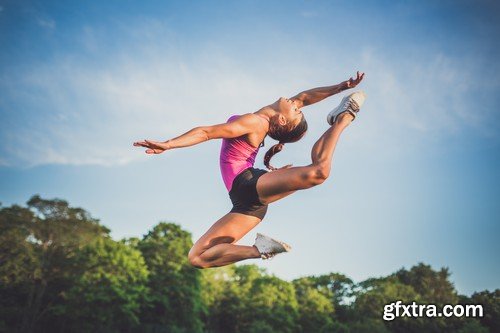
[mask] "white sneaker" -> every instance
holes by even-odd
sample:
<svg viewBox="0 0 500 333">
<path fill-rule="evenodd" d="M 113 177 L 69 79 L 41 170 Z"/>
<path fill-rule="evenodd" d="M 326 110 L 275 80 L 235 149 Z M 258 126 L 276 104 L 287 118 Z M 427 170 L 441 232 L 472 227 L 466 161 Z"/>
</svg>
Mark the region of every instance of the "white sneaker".
<svg viewBox="0 0 500 333">
<path fill-rule="evenodd" d="M 258 249 L 262 259 L 268 259 L 273 257 L 277 254 L 290 251 L 291 247 L 287 244 L 283 242 L 275 240 L 269 237 L 259 233 L 257 234 L 254 246 Z"/>
<path fill-rule="evenodd" d="M 338 116 L 339 115 L 345 112 L 349 112 L 355 119 L 357 113 L 358 113 L 366 98 L 366 94 L 362 91 L 358 91 L 344 97 L 339 105 L 329 113 L 327 117 L 327 121 L 330 125 L 334 124 Z"/>
</svg>

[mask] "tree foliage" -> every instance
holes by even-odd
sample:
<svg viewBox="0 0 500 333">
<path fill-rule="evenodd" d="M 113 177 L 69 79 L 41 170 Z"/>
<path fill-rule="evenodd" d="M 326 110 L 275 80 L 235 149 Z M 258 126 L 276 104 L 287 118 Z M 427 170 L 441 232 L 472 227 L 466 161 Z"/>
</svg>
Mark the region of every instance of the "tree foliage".
<svg viewBox="0 0 500 333">
<path fill-rule="evenodd" d="M 316 278 L 302 278 L 292 281 L 295 288 L 298 305 L 298 324 L 302 331 L 308 332 L 320 329 L 325 329 L 332 326 L 333 322 L 334 308 L 334 303 L 332 300 L 332 293 L 330 289 L 319 288 L 315 283 Z"/>
<path fill-rule="evenodd" d="M 143 300 L 143 296 L 147 291 L 147 283 L 148 271 L 140 252 L 123 244 L 107 238 L 101 238 L 85 247 L 78 255 L 77 261 L 84 270 L 69 289 L 63 293 L 64 303 L 58 308 L 61 322 L 66 318 L 72 318 L 66 323 L 65 328 L 70 331 L 84 330 L 89 332 L 97 329 L 103 329 L 107 332 L 123 332 L 139 326 L 140 305 Z"/>
<path fill-rule="evenodd" d="M 6 326 L 22 331 L 35 331 L 49 320 L 50 314 L 62 300 L 61 295 L 73 282 L 76 276 L 81 275 L 81 267 L 76 264 L 75 258 L 80 250 L 95 239 L 107 236 L 110 231 L 99 224 L 98 220 L 92 218 L 89 213 L 80 208 L 70 207 L 66 201 L 60 200 L 45 200 L 36 195 L 29 200 L 26 208 L 15 206 L 4 208 L 0 211 L 2 258 L 1 256 L 2 267 L 0 279 L 2 283 L 2 291 L 7 297 L 2 297 L 2 308 L 6 308 L 10 311 L 17 311 L 11 316 L 5 318 Z"/>
<path fill-rule="evenodd" d="M 500 325 L 500 290 L 478 292 L 469 297 L 457 294 L 448 269 L 434 270 L 431 266 L 421 263 L 408 269 L 403 268 L 393 274 L 356 283 L 341 273 L 302 277 L 291 282 L 283 280 L 254 265 L 234 265 L 201 271 L 190 266 L 186 256 L 192 245 L 191 234 L 176 224 L 161 222 L 142 237 L 115 241 L 109 235 L 109 230 L 82 208 L 72 207 L 64 200 L 47 200 L 34 195 L 25 206 L 0 207 L 0 332 L 166 332 L 183 333 L 200 332 L 215 333 L 284 332 L 288 333 L 311 332 L 342 332 L 347 333 L 372 332 L 498 332 Z M 420 304 L 481 304 L 484 308 L 484 316 L 480 318 L 397 318 L 386 322 L 382 318 L 383 306 L 399 300 L 407 304 L 414 301 Z"/>
<path fill-rule="evenodd" d="M 137 247 L 144 257 L 150 274 L 147 284 L 149 292 L 141 314 L 141 319 L 147 329 L 157 332 L 163 331 L 168 332 L 173 331 L 200 332 L 202 328 L 200 317 L 202 306 L 200 295 L 200 272 L 192 268 L 187 259 L 188 252 L 192 245 L 191 234 L 181 229 L 179 225 L 168 223 L 161 223 L 156 226 L 137 243 Z"/>
</svg>

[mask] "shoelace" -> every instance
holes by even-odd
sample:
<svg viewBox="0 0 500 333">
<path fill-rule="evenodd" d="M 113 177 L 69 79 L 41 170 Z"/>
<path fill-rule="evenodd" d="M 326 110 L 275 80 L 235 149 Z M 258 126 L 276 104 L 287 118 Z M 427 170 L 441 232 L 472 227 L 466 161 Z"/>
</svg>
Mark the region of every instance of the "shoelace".
<svg viewBox="0 0 500 333">
<path fill-rule="evenodd" d="M 349 99 L 349 101 L 347 103 L 346 111 L 350 111 L 355 113 L 359 112 L 359 108 L 360 110 L 358 103 L 353 99 Z"/>
<path fill-rule="evenodd" d="M 357 102 L 353 99 L 349 99 L 346 103 L 345 111 L 343 112 L 347 112 L 352 115 L 354 119 L 353 120 L 356 118 L 356 114 L 358 113 L 360 108 Z M 337 118 L 340 114 L 336 116 L 335 119 L 336 120 Z"/>
</svg>

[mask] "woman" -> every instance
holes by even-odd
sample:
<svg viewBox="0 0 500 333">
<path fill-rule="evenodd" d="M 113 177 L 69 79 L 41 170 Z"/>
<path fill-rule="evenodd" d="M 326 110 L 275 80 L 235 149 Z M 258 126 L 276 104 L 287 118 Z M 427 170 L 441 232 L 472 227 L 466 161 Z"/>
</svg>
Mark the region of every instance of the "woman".
<svg viewBox="0 0 500 333">
<path fill-rule="evenodd" d="M 281 98 L 272 104 L 264 107 L 254 113 L 230 117 L 226 123 L 212 126 L 197 127 L 178 137 L 162 142 L 147 140 L 135 142 L 134 146 L 146 147 L 146 154 L 159 154 L 171 149 L 191 146 L 212 139 L 223 139 L 220 158 L 220 165 L 223 179 L 233 205 L 232 210 L 216 222 L 212 226 L 193 246 L 188 255 L 190 263 L 197 268 L 204 268 L 222 266 L 252 258 L 268 258 L 291 249 L 288 245 L 259 234 L 253 247 L 234 244 L 251 230 L 264 218 L 268 205 L 299 190 L 306 189 L 323 183 L 329 177 L 334 150 L 340 135 L 353 119 L 364 101 L 364 93 L 357 92 L 345 97 L 337 108 L 328 115 L 327 120 L 331 126 L 312 147 L 312 162 L 309 166 L 294 167 L 290 165 L 277 169 L 270 165 L 271 156 L 282 150 L 284 144 L 300 140 L 308 129 L 301 108 L 318 102 L 342 91 L 357 86 L 362 80 L 365 74 L 357 72 L 356 78 L 352 78 L 337 85 L 312 89 L 302 92 L 291 98 Z M 279 142 L 268 150 L 264 158 L 264 163 L 271 172 L 253 168 L 256 155 L 267 135 Z"/>
</svg>

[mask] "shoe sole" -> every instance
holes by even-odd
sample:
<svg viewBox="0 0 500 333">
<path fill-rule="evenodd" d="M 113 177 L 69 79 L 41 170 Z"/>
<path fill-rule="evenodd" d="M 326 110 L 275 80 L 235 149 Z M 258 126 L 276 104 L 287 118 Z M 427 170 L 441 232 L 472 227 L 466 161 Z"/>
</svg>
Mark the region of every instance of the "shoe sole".
<svg viewBox="0 0 500 333">
<path fill-rule="evenodd" d="M 259 237 L 259 236 L 275 242 L 278 243 L 283 246 L 286 252 L 290 252 L 292 248 L 291 247 L 291 246 L 281 241 L 277 240 L 265 235 L 258 233 L 257 232 L 257 237 Z"/>
</svg>

